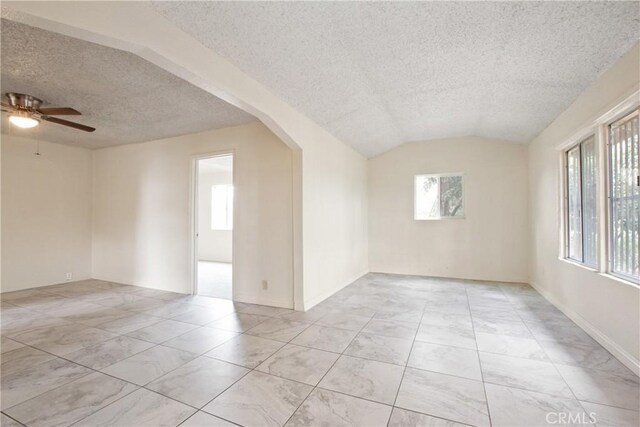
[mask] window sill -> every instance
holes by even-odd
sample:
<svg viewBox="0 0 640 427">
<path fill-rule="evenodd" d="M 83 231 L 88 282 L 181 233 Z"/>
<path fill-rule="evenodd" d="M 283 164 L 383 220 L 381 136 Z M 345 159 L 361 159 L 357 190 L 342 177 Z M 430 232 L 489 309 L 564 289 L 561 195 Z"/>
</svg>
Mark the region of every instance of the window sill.
<svg viewBox="0 0 640 427">
<path fill-rule="evenodd" d="M 415 218 L 414 216 L 414 221 L 434 221 L 453 220 L 462 220 L 466 219 L 465 216 L 457 216 L 455 217 L 447 217 L 427 218 Z"/>
<path fill-rule="evenodd" d="M 600 272 L 595 268 L 586 265 L 576 261 L 567 258 L 559 257 L 558 258 L 559 260 L 564 262 L 584 269 L 591 272 L 598 273 Z"/>
<path fill-rule="evenodd" d="M 638 289 L 640 288 L 640 284 L 631 281 L 621 277 L 608 273 L 598 273 L 599 275 L 615 281 L 635 288 Z"/>
<path fill-rule="evenodd" d="M 602 272 L 594 268 L 566 258 L 558 257 L 559 260 L 563 262 L 586 270 L 597 274 L 603 277 L 632 287 L 638 289 L 640 288 L 640 284 L 631 281 L 621 277 L 614 275 L 610 273 Z"/>
</svg>

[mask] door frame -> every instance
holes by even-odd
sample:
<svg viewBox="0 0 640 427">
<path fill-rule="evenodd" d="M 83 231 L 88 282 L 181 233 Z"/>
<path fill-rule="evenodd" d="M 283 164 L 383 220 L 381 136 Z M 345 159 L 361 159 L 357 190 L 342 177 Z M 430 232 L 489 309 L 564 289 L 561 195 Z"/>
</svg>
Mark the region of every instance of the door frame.
<svg viewBox="0 0 640 427">
<path fill-rule="evenodd" d="M 236 276 L 236 236 L 235 229 L 237 222 L 236 165 L 236 151 L 233 149 L 227 149 L 199 154 L 192 156 L 191 165 L 192 172 L 191 176 L 190 207 L 190 241 L 191 253 L 190 272 L 192 287 L 192 295 L 198 295 L 198 230 L 199 220 L 198 216 L 199 200 L 199 161 L 211 158 L 232 156 L 232 184 L 234 192 L 233 195 L 233 210 L 232 245 L 232 300 L 235 300 L 236 288 L 235 284 Z"/>
</svg>

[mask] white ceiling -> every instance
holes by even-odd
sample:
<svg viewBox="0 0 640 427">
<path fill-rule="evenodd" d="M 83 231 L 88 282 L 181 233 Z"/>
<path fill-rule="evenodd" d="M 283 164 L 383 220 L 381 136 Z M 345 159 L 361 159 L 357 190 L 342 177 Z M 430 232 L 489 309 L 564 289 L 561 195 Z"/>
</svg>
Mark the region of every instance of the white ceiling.
<svg viewBox="0 0 640 427">
<path fill-rule="evenodd" d="M 367 156 L 373 156 L 408 141 L 471 135 L 526 143 L 542 130 L 606 69 L 631 48 L 639 37 L 639 2 L 223 2 L 154 2 L 154 7 L 169 20 L 256 79 L 336 136 Z"/>
<path fill-rule="evenodd" d="M 6 116 L 3 112 L 2 131 L 50 141 L 93 148 L 146 141 L 242 124 L 255 121 L 254 117 L 133 54 L 2 19 L 1 23 L 1 93 L 12 92 L 26 93 L 47 101 L 51 105 L 69 107 L 79 110 L 84 115 L 59 117 L 98 128 L 94 133 L 88 133 L 45 122 L 33 129 L 22 130 L 8 126 Z"/>
</svg>

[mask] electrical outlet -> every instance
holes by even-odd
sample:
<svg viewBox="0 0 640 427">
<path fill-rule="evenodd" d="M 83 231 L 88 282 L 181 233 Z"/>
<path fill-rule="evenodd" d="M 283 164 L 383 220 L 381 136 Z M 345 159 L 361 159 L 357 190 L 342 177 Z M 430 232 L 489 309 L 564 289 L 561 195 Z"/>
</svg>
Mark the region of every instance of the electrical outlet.
<svg viewBox="0 0 640 427">
<path fill-rule="evenodd" d="M 69 273 L 66 273 L 66 279 L 67 281 L 71 281 L 73 278 L 73 274 L 71 272 L 67 272 Z"/>
<path fill-rule="evenodd" d="M 267 280 L 263 280 L 262 283 L 262 289 L 264 290 L 268 290 L 268 282 Z"/>
</svg>

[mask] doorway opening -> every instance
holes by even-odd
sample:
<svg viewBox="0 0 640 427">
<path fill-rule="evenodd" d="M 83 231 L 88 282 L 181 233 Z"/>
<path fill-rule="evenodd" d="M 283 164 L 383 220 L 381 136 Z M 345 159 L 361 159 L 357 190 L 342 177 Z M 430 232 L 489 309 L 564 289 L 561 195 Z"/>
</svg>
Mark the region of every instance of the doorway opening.
<svg viewBox="0 0 640 427">
<path fill-rule="evenodd" d="M 199 295 L 233 300 L 233 234 L 234 204 L 233 153 L 226 153 L 197 159 L 195 187 L 196 209 L 195 222 L 196 240 L 195 248 L 196 256 L 195 293 Z"/>
</svg>

